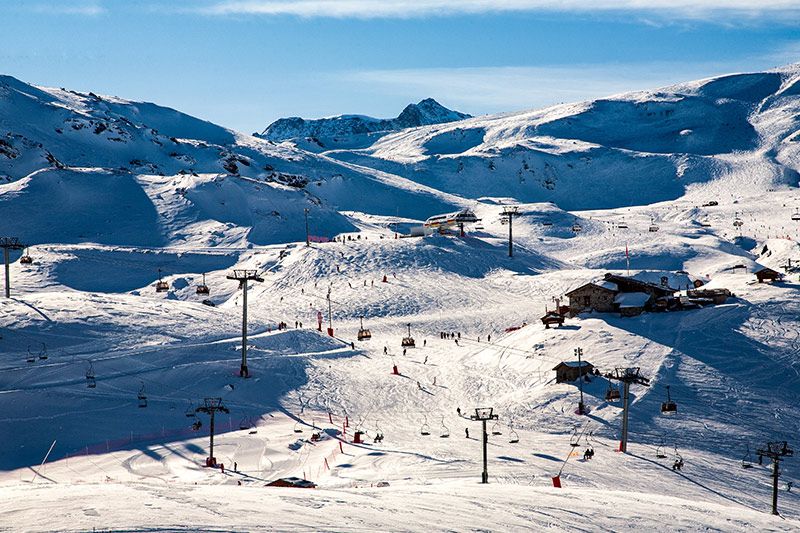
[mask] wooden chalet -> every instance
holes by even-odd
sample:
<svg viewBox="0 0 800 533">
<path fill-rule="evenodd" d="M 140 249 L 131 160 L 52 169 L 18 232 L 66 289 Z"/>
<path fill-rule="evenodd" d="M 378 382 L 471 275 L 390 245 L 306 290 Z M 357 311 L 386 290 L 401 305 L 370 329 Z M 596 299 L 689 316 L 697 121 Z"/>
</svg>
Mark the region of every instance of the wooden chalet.
<svg viewBox="0 0 800 533">
<path fill-rule="evenodd" d="M 614 304 L 614 299 L 619 290 L 618 286 L 614 283 L 601 280 L 588 283 L 564 294 L 569 300 L 569 313 L 574 316 L 582 312 L 588 311 L 609 312 L 615 311 Z"/>
<path fill-rule="evenodd" d="M 728 298 L 732 296 L 730 290 L 723 288 L 719 288 L 715 289 L 702 289 L 688 290 L 687 293 L 688 300 L 703 300 L 714 305 L 724 304 Z"/>
<path fill-rule="evenodd" d="M 762 266 L 754 272 L 759 283 L 762 283 L 766 281 L 779 281 L 783 279 L 783 274 L 767 267 Z"/>
<path fill-rule="evenodd" d="M 568 362 L 562 362 L 552 369 L 556 372 L 556 383 L 571 382 L 585 375 L 590 375 L 594 372 L 594 368 L 592 364 L 586 361 L 572 361 Z"/>
</svg>

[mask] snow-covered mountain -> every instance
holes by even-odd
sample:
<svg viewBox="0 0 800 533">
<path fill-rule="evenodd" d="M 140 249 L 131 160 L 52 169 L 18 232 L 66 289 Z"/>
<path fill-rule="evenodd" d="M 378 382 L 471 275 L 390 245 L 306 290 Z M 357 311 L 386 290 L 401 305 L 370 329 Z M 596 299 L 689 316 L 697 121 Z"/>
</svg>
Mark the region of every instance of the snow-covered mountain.
<svg viewBox="0 0 800 533">
<path fill-rule="evenodd" d="M 780 518 L 770 515 L 770 464 L 757 462 L 755 450 L 773 441 L 799 444 L 800 332 L 800 195 L 797 187 L 800 66 L 767 72 L 733 75 L 537 111 L 480 117 L 363 136 L 364 147 L 306 150 L 303 139 L 277 142 L 241 134 L 157 105 L 33 86 L 6 76 L 0 83 L 0 237 L 15 236 L 30 244 L 24 264 L 19 250 L 11 250 L 11 298 L 0 298 L 0 488 L 5 530 L 367 530 L 450 531 L 587 530 L 800 531 L 800 495 L 787 484 L 798 480 L 800 460 L 789 457 L 781 464 Z M 695 283 L 732 293 L 723 304 L 697 299 L 697 308 L 625 316 L 588 310 L 547 329 L 539 319 L 579 286 L 627 271 L 638 279 L 683 288 Z M 576 348 L 602 373 L 635 366 L 650 382 L 631 386 L 628 452 L 619 453 L 622 407 L 606 394 L 619 384 L 599 374 L 586 381 L 556 382 L 553 367 L 572 358 Z M 468 206 L 481 221 L 458 234 L 398 238 L 427 216 Z M 248 379 L 239 378 L 243 294 L 230 269 L 256 270 L 263 280 L 248 284 Z M 482 464 L 480 425 L 469 418 L 475 407 L 492 407 L 499 418 L 488 436 L 489 485 L 478 485 Z M 208 398 L 220 398 L 231 412 L 217 414 L 214 456 L 226 469 L 207 468 L 209 419 L 198 407 Z M 287 475 L 317 482 L 314 491 L 264 486 Z M 764 265 L 788 274 L 783 282 L 757 283 L 754 272 Z M 515 203 L 512 259 L 501 211 Z M 335 242 L 305 243 L 305 215 L 313 235 L 338 238 Z M 668 416 L 659 409 L 670 393 L 679 409 Z M 582 399 L 590 414 L 575 413 Z M 411 332 L 414 348 L 401 342 Z"/>
<path fill-rule="evenodd" d="M 290 140 L 307 149 L 313 151 L 336 148 L 352 148 L 370 144 L 382 136 L 394 131 L 428 125 L 446 123 L 469 118 L 470 115 L 446 108 L 430 97 L 415 104 L 408 104 L 396 118 L 388 119 L 380 119 L 362 115 L 343 115 L 327 118 L 307 120 L 299 117 L 282 118 L 269 125 L 259 136 L 276 142 Z"/>
<path fill-rule="evenodd" d="M 798 184 L 800 132 L 800 63 L 767 72 L 729 75 L 648 91 L 622 94 L 599 100 L 555 106 L 547 109 L 479 117 L 451 123 L 414 128 L 384 136 L 370 146 L 355 150 L 334 150 L 329 156 L 399 175 L 435 188 L 470 198 L 485 196 L 510 196 L 522 201 L 551 201 L 568 210 L 639 205 L 677 198 L 701 184 L 725 175 L 753 185 L 752 193 L 768 188 Z"/>
</svg>

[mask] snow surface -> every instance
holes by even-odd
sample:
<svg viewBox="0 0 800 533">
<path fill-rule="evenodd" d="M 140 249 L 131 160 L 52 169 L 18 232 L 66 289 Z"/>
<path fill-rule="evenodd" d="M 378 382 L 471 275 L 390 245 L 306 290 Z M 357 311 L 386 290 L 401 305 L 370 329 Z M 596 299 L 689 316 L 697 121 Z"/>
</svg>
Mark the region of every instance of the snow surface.
<svg viewBox="0 0 800 533">
<path fill-rule="evenodd" d="M 757 284 L 753 273 L 760 263 L 782 271 L 789 259 L 800 264 L 797 182 L 796 111 L 800 100 L 796 66 L 765 73 L 726 77 L 528 113 L 470 119 L 390 134 L 365 151 L 314 153 L 242 135 L 158 106 L 31 86 L 10 78 L 0 79 L 0 139 L 10 139 L 15 157 L 0 155 L 0 236 L 16 235 L 29 244 L 33 264 L 20 264 L 18 251 L 11 252 L 12 299 L 0 299 L 0 530 L 341 531 L 375 530 L 800 531 L 800 497 L 785 487 L 800 472 L 797 457 L 782 463 L 780 517 L 771 516 L 769 465 L 742 468 L 769 439 L 798 445 L 800 381 L 800 281 L 793 271 L 780 283 Z M 563 327 L 545 329 L 537 319 L 570 289 L 626 269 L 626 247 L 634 277 L 686 290 L 697 279 L 735 294 L 724 305 L 632 317 L 595 313 L 569 318 Z M 621 406 L 603 400 L 610 383 L 602 376 L 582 385 L 588 416 L 577 416 L 578 383 L 556 383 L 552 368 L 579 348 L 595 368 L 639 367 L 651 386 L 633 386 L 629 454 L 618 453 Z M 457 206 L 473 209 L 481 220 L 462 237 L 395 238 L 395 233 Z M 232 268 L 257 269 L 265 280 L 248 288 L 250 380 L 238 378 L 242 294 L 227 276 Z M 189 414 L 204 397 L 222 397 L 231 412 L 218 418 L 215 454 L 226 471 L 201 467 L 208 452 L 208 420 L 195 432 Z M 480 425 L 467 419 L 476 407 L 492 406 L 499 419 L 489 440 L 489 485 L 481 485 Z M 557 186 L 518 188 L 512 166 L 524 159 L 537 174 L 550 164 Z M 674 108 L 675 132 L 699 131 L 693 150 L 646 114 Z M 501 210 L 509 202 L 520 206 L 513 223 L 514 257 L 509 259 Z M 311 479 L 318 489 L 267 488 L 265 483 L 287 475 Z M 304 246 L 304 208 L 314 235 L 354 239 Z M 335 338 L 315 330 L 318 311 L 327 327 L 329 289 Z M 679 407 L 674 417 L 660 414 L 667 386 Z M 737 120 L 736 139 L 714 123 Z M 373 339 L 356 341 L 361 316 Z M 409 325 L 417 347 L 400 347 Z M 154 291 L 159 268 L 170 291 Z M 195 294 L 204 272 L 211 295 Z M 91 366 L 97 387 L 88 389 L 85 375 Z M 355 430 L 366 432 L 366 443 L 353 444 Z M 476 169 L 458 176 L 458 160 Z M 138 392 L 147 394 L 147 408 L 137 407 Z M 590 156 L 579 173 L 565 170 Z M 686 461 L 682 471 L 670 468 L 678 456 Z M 560 473 L 563 488 L 554 488 L 550 479 Z M 237 174 L 221 167 L 237 160 Z"/>
</svg>

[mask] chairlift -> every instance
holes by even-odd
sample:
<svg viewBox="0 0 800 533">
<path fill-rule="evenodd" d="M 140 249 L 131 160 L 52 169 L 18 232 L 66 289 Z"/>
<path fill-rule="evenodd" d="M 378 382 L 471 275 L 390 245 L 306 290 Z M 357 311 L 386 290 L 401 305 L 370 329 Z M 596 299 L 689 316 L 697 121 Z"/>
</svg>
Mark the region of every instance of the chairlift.
<svg viewBox="0 0 800 533">
<path fill-rule="evenodd" d="M 734 227 L 739 228 L 743 226 L 743 222 L 738 212 L 734 214 L 736 215 L 735 216 L 733 224 Z"/>
<path fill-rule="evenodd" d="M 570 446 L 573 447 L 578 447 L 580 444 L 580 436 L 577 431 L 577 428 L 575 428 L 571 437 L 570 438 Z"/>
<path fill-rule="evenodd" d="M 553 222 L 552 221 L 548 219 L 549 220 L 544 220 L 542 223 L 543 226 L 548 227 L 553 226 Z"/>
<path fill-rule="evenodd" d="M 654 218 L 651 217 L 650 225 L 649 228 L 649 232 L 655 232 L 659 231 L 659 226 L 655 224 L 655 222 Z"/>
<path fill-rule="evenodd" d="M 617 224 L 617 228 L 620 229 L 628 229 L 629 226 L 628 226 L 623 217 L 623 220 Z"/>
<path fill-rule="evenodd" d="M 87 388 L 96 388 L 96 379 L 94 371 L 92 362 L 90 360 L 90 365 L 85 374 L 86 380 Z"/>
<path fill-rule="evenodd" d="M 365 329 L 363 323 L 363 316 L 360 317 L 361 325 L 357 335 L 357 339 L 360 341 L 366 340 L 370 340 L 371 338 L 371 333 L 369 329 Z"/>
<path fill-rule="evenodd" d="M 800 208 L 795 210 L 791 217 L 792 221 L 796 221 L 794 222 L 800 221 Z"/>
<path fill-rule="evenodd" d="M 195 409 L 191 401 L 190 401 L 187 409 L 185 412 L 185 416 L 188 418 L 196 418 L 196 414 Z"/>
<path fill-rule="evenodd" d="M 495 422 L 495 423 L 492 428 L 491 433 L 493 435 L 502 435 L 501 427 L 499 424 L 499 422 Z"/>
<path fill-rule="evenodd" d="M 741 462 L 743 470 L 744 469 L 749 469 L 753 467 L 752 461 L 752 457 L 751 452 L 749 448 L 749 443 L 747 446 L 746 452 Z"/>
<path fill-rule="evenodd" d="M 667 394 L 667 402 L 662 402 L 661 407 L 661 412 L 664 414 L 673 414 L 677 412 L 677 404 L 671 400 L 670 391 L 670 386 L 668 385 L 666 386 Z"/>
<path fill-rule="evenodd" d="M 572 232 L 576 233 L 576 234 L 582 231 L 582 227 L 576 220 L 572 226 L 571 228 Z"/>
<path fill-rule="evenodd" d="M 297 421 L 294 426 L 293 431 L 295 433 L 301 433 L 303 432 L 302 427 L 299 422 L 300 421 Z"/>
<path fill-rule="evenodd" d="M 30 345 L 28 345 L 27 350 L 28 356 L 27 354 L 26 361 L 28 363 L 34 363 L 36 360 L 36 355 L 32 354 L 30 350 Z"/>
<path fill-rule="evenodd" d="M 665 445 L 663 437 L 662 437 L 661 441 L 656 450 L 656 458 L 661 459 L 665 459 L 668 457 L 667 456 L 664 452 L 664 447 Z"/>
<path fill-rule="evenodd" d="M 450 434 L 450 432 L 449 428 L 445 425 L 444 421 L 444 417 L 443 415 L 441 426 L 442 426 L 442 430 L 440 434 L 440 438 L 449 438 Z"/>
<path fill-rule="evenodd" d="M 21 256 L 19 262 L 22 264 L 32 264 L 32 258 L 28 253 L 28 248 L 25 249 L 25 254 Z"/>
<path fill-rule="evenodd" d="M 143 381 L 137 396 L 138 400 L 138 407 L 141 408 L 146 408 L 148 404 L 147 399 L 147 397 L 145 393 L 145 387 Z"/>
<path fill-rule="evenodd" d="M 48 356 L 46 347 L 45 343 L 42 343 L 42 347 L 38 355 L 38 359 L 41 360 L 47 360 Z"/>
<path fill-rule="evenodd" d="M 161 273 L 161 269 L 158 269 L 158 280 L 156 284 L 156 292 L 165 292 L 169 290 L 169 284 L 166 282 L 162 280 Z"/>
<path fill-rule="evenodd" d="M 199 417 L 195 416 L 197 415 L 192 415 L 194 419 L 194 420 L 191 425 L 191 429 L 194 431 L 199 431 L 202 427 L 202 422 Z"/>
<path fill-rule="evenodd" d="M 245 417 L 240 420 L 239 427 L 240 430 L 249 430 L 251 426 L 247 417 Z"/>
<path fill-rule="evenodd" d="M 509 435 L 509 440 L 508 442 L 512 444 L 518 443 L 520 439 L 518 434 L 514 429 L 512 425 L 509 425 L 510 432 Z"/>
<path fill-rule="evenodd" d="M 196 294 L 203 295 L 209 295 L 210 293 L 209 287 L 206 285 L 205 274 L 204 272 L 202 275 L 203 280 L 202 284 L 197 286 L 196 290 Z"/>
<path fill-rule="evenodd" d="M 410 327 L 410 323 L 407 324 L 408 332 L 408 336 L 403 338 L 402 339 L 401 343 L 401 347 L 415 347 L 415 341 L 413 337 L 411 336 Z"/>
<path fill-rule="evenodd" d="M 609 384 L 608 388 L 605 394 L 605 400 L 609 402 L 613 402 L 619 400 L 621 396 L 619 389 L 610 383 Z"/>
<path fill-rule="evenodd" d="M 424 419 L 423 423 L 420 430 L 420 434 L 423 436 L 427 436 L 430 435 L 430 428 L 427 422 L 427 416 L 425 416 Z"/>
<path fill-rule="evenodd" d="M 375 423 L 376 430 L 376 434 L 374 438 L 374 443 L 379 443 L 383 441 L 384 439 L 384 435 L 380 428 L 377 419 Z"/>
<path fill-rule="evenodd" d="M 257 434 L 258 430 L 258 428 L 257 421 L 254 421 L 253 417 L 250 417 L 249 421 L 250 427 L 248 434 L 251 435 Z"/>
</svg>

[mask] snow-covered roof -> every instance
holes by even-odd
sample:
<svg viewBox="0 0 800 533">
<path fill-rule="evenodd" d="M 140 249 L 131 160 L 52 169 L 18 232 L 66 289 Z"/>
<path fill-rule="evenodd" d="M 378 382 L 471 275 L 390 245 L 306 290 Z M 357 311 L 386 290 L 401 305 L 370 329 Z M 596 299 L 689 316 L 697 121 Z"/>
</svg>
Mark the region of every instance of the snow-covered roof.
<svg viewBox="0 0 800 533">
<path fill-rule="evenodd" d="M 577 362 L 579 361 L 563 361 L 560 363 L 554 369 L 554 370 L 563 365 L 573 368 L 577 368 L 589 366 L 593 366 L 589 362 L 585 361 Z"/>
<path fill-rule="evenodd" d="M 651 296 L 647 293 L 634 292 L 630 293 L 621 293 L 615 296 L 614 304 L 619 304 L 619 307 L 623 308 L 642 307 L 650 300 Z"/>
<path fill-rule="evenodd" d="M 615 292 L 619 290 L 617 285 L 616 283 L 605 280 L 599 280 L 592 283 L 595 285 Z"/>
</svg>

